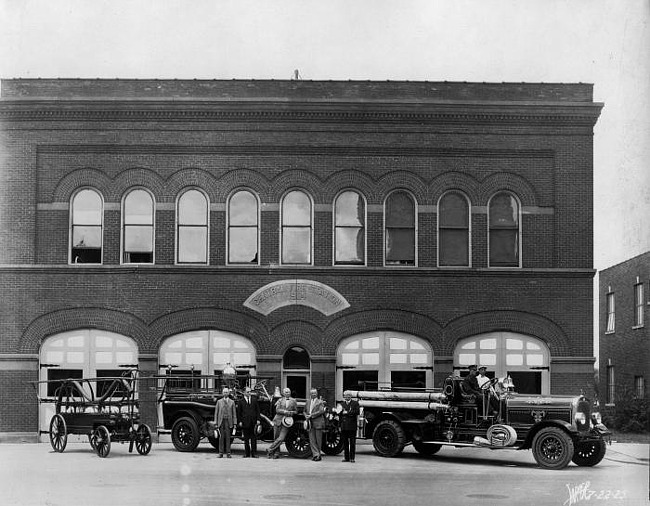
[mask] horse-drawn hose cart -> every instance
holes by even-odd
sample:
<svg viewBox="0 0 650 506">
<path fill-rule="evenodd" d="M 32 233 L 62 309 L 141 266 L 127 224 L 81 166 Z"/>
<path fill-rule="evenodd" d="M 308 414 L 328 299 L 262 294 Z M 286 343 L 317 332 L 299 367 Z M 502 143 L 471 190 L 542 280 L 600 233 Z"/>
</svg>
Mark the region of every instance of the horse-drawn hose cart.
<svg viewBox="0 0 650 506">
<path fill-rule="evenodd" d="M 139 455 L 148 455 L 152 446 L 152 436 L 150 428 L 145 424 L 140 422 L 139 406 L 137 392 L 139 379 L 137 370 L 126 370 L 120 377 L 83 378 L 79 379 L 62 379 L 32 382 L 37 392 L 39 403 L 54 403 L 55 413 L 52 417 L 49 426 L 49 439 L 53 450 L 60 453 L 65 450 L 69 435 L 87 435 L 92 449 L 102 458 L 109 456 L 112 442 L 129 443 L 129 452 L 133 451 L 134 445 Z M 39 390 L 42 384 L 46 384 L 48 391 L 54 390 L 54 396 L 42 396 Z"/>
</svg>

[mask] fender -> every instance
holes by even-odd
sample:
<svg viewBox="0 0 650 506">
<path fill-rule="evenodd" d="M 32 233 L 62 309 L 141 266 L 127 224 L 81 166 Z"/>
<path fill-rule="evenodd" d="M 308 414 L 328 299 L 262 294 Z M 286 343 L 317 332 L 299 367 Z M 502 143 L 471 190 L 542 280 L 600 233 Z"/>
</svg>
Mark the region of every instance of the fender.
<svg viewBox="0 0 650 506">
<path fill-rule="evenodd" d="M 531 427 L 526 436 L 525 442 L 520 449 L 527 449 L 531 448 L 533 437 L 541 430 L 547 427 L 557 427 L 562 429 L 572 437 L 578 434 L 577 429 L 571 424 L 562 420 L 553 419 L 549 420 L 546 420 Z"/>
</svg>

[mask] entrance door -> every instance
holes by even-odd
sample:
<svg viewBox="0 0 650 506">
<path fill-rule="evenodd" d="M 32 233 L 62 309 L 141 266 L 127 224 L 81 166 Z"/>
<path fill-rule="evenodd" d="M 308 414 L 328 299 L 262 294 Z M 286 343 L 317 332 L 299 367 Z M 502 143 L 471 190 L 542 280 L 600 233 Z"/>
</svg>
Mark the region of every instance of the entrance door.
<svg viewBox="0 0 650 506">
<path fill-rule="evenodd" d="M 285 373 L 285 377 L 284 386 L 285 387 L 290 389 L 294 398 L 305 399 L 309 397 L 308 394 L 310 385 L 309 384 L 309 373 Z"/>
<path fill-rule="evenodd" d="M 283 365 L 282 382 L 283 388 L 289 388 L 292 392 L 292 396 L 298 399 L 306 399 L 309 397 L 311 370 L 311 362 L 309 354 L 303 347 L 295 346 L 288 349 L 285 353 L 283 359 Z"/>
</svg>

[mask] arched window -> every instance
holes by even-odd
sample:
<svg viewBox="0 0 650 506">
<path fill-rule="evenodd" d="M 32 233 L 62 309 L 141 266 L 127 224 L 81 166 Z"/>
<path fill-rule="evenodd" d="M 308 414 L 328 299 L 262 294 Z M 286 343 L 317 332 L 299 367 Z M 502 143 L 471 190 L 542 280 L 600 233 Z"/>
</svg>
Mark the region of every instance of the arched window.
<svg viewBox="0 0 650 506">
<path fill-rule="evenodd" d="M 259 207 L 257 197 L 248 190 L 241 190 L 232 195 L 229 201 L 228 208 L 228 264 L 259 264 Z"/>
<path fill-rule="evenodd" d="M 103 199 L 97 191 L 90 189 L 83 189 L 73 196 L 71 204 L 71 230 L 70 234 L 71 240 L 70 263 L 102 264 L 103 222 Z"/>
<path fill-rule="evenodd" d="M 395 191 L 388 196 L 385 203 L 385 265 L 394 265 L 414 266 L 416 262 L 416 225 L 415 202 L 412 196 L 404 191 Z"/>
<path fill-rule="evenodd" d="M 365 204 L 363 198 L 356 191 L 345 191 L 338 196 L 335 202 L 335 265 L 361 265 L 365 264 Z"/>
<path fill-rule="evenodd" d="M 511 194 L 507 192 L 501 192 L 491 197 L 489 205 L 489 267 L 520 267 L 520 206 L 518 200 Z"/>
<path fill-rule="evenodd" d="M 485 365 L 488 369 L 488 376 L 499 377 L 511 376 L 517 393 L 539 393 L 546 394 L 550 393 L 549 376 L 550 354 L 547 344 L 537 338 L 509 332 L 494 332 L 463 339 L 457 345 L 454 352 L 454 369 L 463 370 L 472 364 Z"/>
<path fill-rule="evenodd" d="M 177 263 L 208 264 L 208 202 L 206 196 L 198 190 L 187 190 L 179 197 L 177 203 Z"/>
<path fill-rule="evenodd" d="M 294 190 L 285 195 L 282 201 L 282 237 L 281 241 L 282 247 L 282 254 L 281 256 L 283 264 L 306 264 L 310 265 L 312 262 L 312 204 L 311 200 L 307 194 L 298 190 Z"/>
<path fill-rule="evenodd" d="M 456 192 L 449 192 L 440 199 L 438 212 L 439 242 L 438 254 L 439 266 L 470 266 L 470 210 L 468 200 L 463 194 Z"/>
<path fill-rule="evenodd" d="M 394 331 L 379 331 L 353 336 L 345 339 L 338 345 L 336 363 L 337 368 L 336 387 L 336 396 L 341 395 L 344 390 L 372 389 L 387 389 L 404 387 L 413 388 L 429 388 L 433 386 L 433 352 L 429 343 L 418 337 Z"/>
<path fill-rule="evenodd" d="M 123 203 L 123 263 L 154 263 L 154 205 L 153 196 L 143 189 L 136 189 L 129 192 L 126 196 Z"/>
</svg>

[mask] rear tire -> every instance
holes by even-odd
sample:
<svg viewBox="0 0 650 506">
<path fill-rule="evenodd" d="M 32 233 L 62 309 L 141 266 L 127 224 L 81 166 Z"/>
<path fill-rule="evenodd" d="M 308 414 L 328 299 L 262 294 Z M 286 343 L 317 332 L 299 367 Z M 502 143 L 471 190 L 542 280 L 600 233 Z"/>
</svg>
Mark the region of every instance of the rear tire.
<svg viewBox="0 0 650 506">
<path fill-rule="evenodd" d="M 375 450 L 380 456 L 387 457 L 394 457 L 400 454 L 404 450 L 406 439 L 404 430 L 397 422 L 390 420 L 384 420 L 377 425 L 373 433 L 373 445 Z"/>
<path fill-rule="evenodd" d="M 64 418 L 59 414 L 55 414 L 52 418 L 50 424 L 49 437 L 51 445 L 55 452 L 61 453 L 65 450 L 67 443 L 67 427 Z"/>
<path fill-rule="evenodd" d="M 419 453 L 423 455 L 429 455 L 427 456 L 433 455 L 437 453 L 442 449 L 442 445 L 438 444 L 427 443 L 421 442 L 413 442 L 413 446 L 415 450 Z"/>
<path fill-rule="evenodd" d="M 576 465 L 583 467 L 591 467 L 596 465 L 601 462 L 605 455 L 606 451 L 606 443 L 602 438 L 597 441 L 580 442 L 575 445 L 575 451 L 572 460 Z"/>
<path fill-rule="evenodd" d="M 571 461 L 574 455 L 574 445 L 570 436 L 560 428 L 554 427 L 548 427 L 539 431 L 535 436 L 532 443 L 533 456 L 540 467 L 556 470 L 565 468 Z"/>
<path fill-rule="evenodd" d="M 293 429 L 289 431 L 285 440 L 285 446 L 290 456 L 296 458 L 305 459 L 311 456 L 311 451 L 308 432 L 301 428 L 299 429 Z"/>
<path fill-rule="evenodd" d="M 110 452 L 111 448 L 111 441 L 110 434 L 108 430 L 105 426 L 102 425 L 95 428 L 91 436 L 93 439 L 93 443 L 92 445 L 96 452 L 99 457 L 104 458 L 108 456 Z"/>
<path fill-rule="evenodd" d="M 150 428 L 145 424 L 140 424 L 137 429 L 135 435 L 135 445 L 137 452 L 141 455 L 147 455 L 150 451 L 152 447 L 152 436 Z"/>
<path fill-rule="evenodd" d="M 173 425 L 171 435 L 173 445 L 179 452 L 191 452 L 195 450 L 200 442 L 200 438 L 198 426 L 194 419 L 190 417 L 184 417 L 177 420 Z"/>
<path fill-rule="evenodd" d="M 323 433 L 323 439 L 321 447 L 322 451 L 327 455 L 334 456 L 340 454 L 343 449 L 343 442 L 341 436 L 341 431 L 337 426 L 336 428 L 332 428 L 327 431 Z"/>
</svg>

